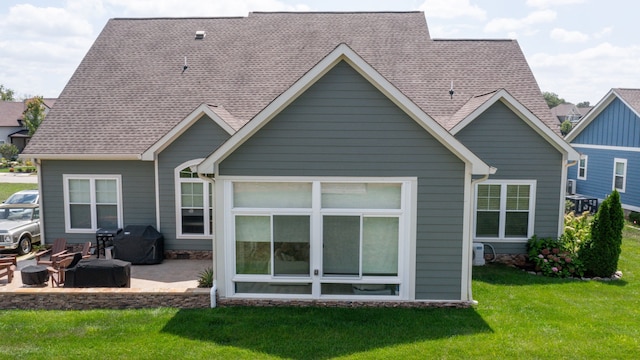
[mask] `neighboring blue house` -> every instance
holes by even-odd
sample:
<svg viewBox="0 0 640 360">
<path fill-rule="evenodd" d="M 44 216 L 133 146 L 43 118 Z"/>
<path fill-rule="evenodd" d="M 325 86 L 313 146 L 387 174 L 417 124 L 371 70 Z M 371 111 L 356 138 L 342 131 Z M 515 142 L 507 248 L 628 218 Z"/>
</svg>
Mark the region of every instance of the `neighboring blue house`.
<svg viewBox="0 0 640 360">
<path fill-rule="evenodd" d="M 45 240 L 64 237 L 70 242 L 87 241 L 98 228 L 152 224 L 164 235 L 166 251 L 184 254 L 196 251 L 212 252 L 220 299 L 273 299 L 471 302 L 472 242 L 490 242 L 499 253 L 525 253 L 526 242 L 532 235 L 557 237 L 563 230 L 564 181 L 568 165 L 579 156 L 559 134 L 558 120 L 552 116 L 518 44 L 512 40 L 431 40 L 423 13 L 253 13 L 244 18 L 111 19 L 63 91 L 54 109 L 22 155 L 38 159 Z"/>
<path fill-rule="evenodd" d="M 625 210 L 640 212 L 640 143 L 640 89 L 627 89 L 615 88 L 610 91 L 577 125 L 565 138 L 581 155 L 579 163 L 575 166 L 569 168 L 568 179 L 575 180 L 575 192 L 580 195 L 603 200 L 615 189 L 620 193 L 622 206 Z"/>
</svg>

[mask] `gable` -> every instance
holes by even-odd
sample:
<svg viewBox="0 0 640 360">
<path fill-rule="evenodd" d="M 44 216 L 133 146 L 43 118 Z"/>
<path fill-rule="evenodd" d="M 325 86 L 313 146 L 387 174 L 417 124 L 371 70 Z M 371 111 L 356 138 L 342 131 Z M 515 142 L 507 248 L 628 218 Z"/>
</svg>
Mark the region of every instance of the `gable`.
<svg viewBox="0 0 640 360">
<path fill-rule="evenodd" d="M 475 153 L 485 160 L 498 168 L 497 177 L 503 177 L 507 175 L 522 173 L 525 168 L 529 168 L 534 162 L 546 168 L 551 164 L 558 164 L 558 171 L 560 171 L 560 163 L 562 156 L 546 139 L 541 136 L 506 105 L 498 100 L 465 127 L 456 133 L 456 137 L 460 140 Z"/>
<path fill-rule="evenodd" d="M 493 171 L 489 166 L 455 139 L 450 133 L 430 117 L 350 48 L 342 43 L 326 56 L 286 91 L 279 96 L 265 108 L 253 119 L 236 133 L 224 144 L 202 162 L 198 167 L 198 173 L 218 173 L 218 164 L 231 154 L 243 143 L 249 139 L 260 129 L 267 124 L 277 115 L 339 63 L 344 62 L 354 69 L 359 74 L 419 125 L 424 130 L 433 136 L 450 151 L 469 166 L 469 170 L 472 174 L 485 175 Z"/>
<path fill-rule="evenodd" d="M 342 60 L 287 107 L 242 144 L 231 154 L 220 163 L 220 175 L 242 175 L 285 176 L 289 175 L 320 176 L 345 176 L 349 175 L 364 176 L 395 176 L 415 174 L 420 163 L 438 162 L 440 166 L 433 165 L 433 169 L 464 171 L 464 163 L 419 125 L 347 63 Z"/>
<path fill-rule="evenodd" d="M 570 141 L 575 144 L 585 144 L 605 146 L 636 147 L 640 147 L 640 139 L 637 135 L 640 131 L 640 118 L 637 113 L 624 103 L 620 98 L 616 97 L 583 128 L 578 135 Z"/>
</svg>

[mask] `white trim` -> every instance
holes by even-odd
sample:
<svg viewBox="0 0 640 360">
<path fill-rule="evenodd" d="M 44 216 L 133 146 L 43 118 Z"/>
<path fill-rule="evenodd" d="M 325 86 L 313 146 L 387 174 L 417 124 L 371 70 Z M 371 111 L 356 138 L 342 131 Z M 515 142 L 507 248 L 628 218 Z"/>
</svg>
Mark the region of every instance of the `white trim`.
<svg viewBox="0 0 640 360">
<path fill-rule="evenodd" d="M 386 96 L 447 148 L 464 162 L 470 164 L 472 173 L 478 175 L 484 175 L 490 173 L 490 167 L 474 154 L 421 109 L 380 74 L 354 51 L 345 44 L 341 44 L 324 58 L 284 92 L 280 95 L 237 132 L 226 142 L 217 149 L 198 166 L 198 173 L 218 173 L 218 164 L 252 136 L 292 102 L 341 61 L 345 61 L 357 71 Z"/>
<path fill-rule="evenodd" d="M 201 104 L 159 140 L 143 153 L 141 154 L 140 159 L 149 161 L 155 159 L 156 155 L 167 147 L 194 124 L 205 115 L 209 117 L 219 126 L 229 134 L 232 135 L 236 131 L 221 118 L 206 104 Z"/>
<path fill-rule="evenodd" d="M 568 154 L 569 161 L 573 161 L 579 159 L 579 154 L 560 136 L 554 132 L 535 115 L 504 89 L 500 89 L 486 101 L 472 112 L 455 126 L 450 130 L 451 134 L 455 135 L 467 126 L 494 104 L 499 101 L 505 105 L 541 136 L 549 143 L 561 152 Z"/>
<path fill-rule="evenodd" d="M 640 152 L 640 147 L 632 147 L 612 146 L 604 145 L 582 144 L 575 144 L 575 143 L 571 145 L 576 148 L 594 149 L 603 150 L 619 151 L 634 152 Z"/>
<path fill-rule="evenodd" d="M 537 190 L 537 180 L 519 180 L 498 179 L 494 180 L 487 180 L 479 184 L 476 184 L 474 203 L 473 242 L 505 242 L 512 243 L 527 242 L 530 237 L 533 236 L 535 229 L 535 217 Z M 526 237 L 520 238 L 506 237 L 504 236 L 506 217 L 506 202 L 507 192 L 506 187 L 510 185 L 530 185 L 530 190 L 529 194 L 528 227 Z M 477 215 L 478 211 L 477 204 L 477 187 L 480 185 L 501 185 L 500 204 L 499 237 L 477 237 Z"/>
<path fill-rule="evenodd" d="M 214 192 L 214 184 L 213 184 L 198 177 L 194 178 L 184 179 L 180 177 L 180 172 L 184 169 L 196 165 L 204 159 L 200 158 L 186 161 L 174 168 L 174 184 L 175 208 L 175 229 L 176 239 L 210 239 L 215 231 L 215 222 L 213 231 L 209 231 L 209 220 L 212 212 L 214 212 L 213 207 L 214 204 L 210 204 L 210 199 Z M 186 182 L 202 184 L 203 188 L 203 200 L 204 234 L 188 234 L 181 233 L 182 225 L 182 216 L 181 211 L 182 209 L 181 184 Z M 209 190 L 209 184 L 211 184 L 211 193 Z"/>
<path fill-rule="evenodd" d="M 567 161 L 566 155 L 563 155 L 562 162 L 564 165 L 562 166 L 561 175 L 562 183 L 559 189 L 559 197 L 560 201 L 558 201 L 558 224 L 557 237 L 560 237 L 564 232 L 564 221 L 566 201 L 566 190 L 568 175 L 568 168 L 577 164 L 576 162 L 572 161 L 571 162 Z"/>
<path fill-rule="evenodd" d="M 154 185 L 155 189 L 156 219 L 156 229 L 161 232 L 162 232 L 161 226 L 161 222 L 160 201 L 159 179 L 159 163 L 158 159 L 154 159 Z"/>
<path fill-rule="evenodd" d="M 63 174 L 63 186 L 64 206 L 65 228 L 66 233 L 95 233 L 98 229 L 97 224 L 96 203 L 95 180 L 116 180 L 117 197 L 117 216 L 118 228 L 123 228 L 123 213 L 122 184 L 122 176 L 119 174 Z M 69 191 L 69 180 L 90 180 L 90 194 L 91 228 L 87 228 L 79 229 L 71 227 L 71 222 Z"/>
<path fill-rule="evenodd" d="M 225 289 L 221 291 L 221 296 L 244 298 L 268 298 L 289 299 L 293 298 L 306 299 L 330 299 L 387 300 L 411 300 L 415 298 L 415 268 L 416 220 L 417 200 L 414 192 L 417 188 L 417 178 L 402 178 L 334 177 L 251 177 L 247 176 L 235 177 L 230 176 L 216 181 L 223 183 L 225 203 L 224 212 L 228 217 L 224 219 L 224 236 L 219 237 L 227 250 L 219 259 L 224 259 L 225 283 Z M 321 273 L 317 276 L 313 274 L 315 269 L 322 270 L 322 222 L 322 216 L 327 214 L 350 214 L 365 217 L 391 216 L 399 218 L 398 251 L 398 275 L 386 277 L 372 276 L 359 276 L 349 279 L 349 283 L 375 283 L 384 284 L 395 283 L 400 284 L 400 294 L 387 296 L 345 295 L 320 295 L 320 287 L 321 283 L 343 283 L 345 278 L 323 277 Z M 234 220 L 236 215 L 259 215 L 271 217 L 282 214 L 297 214 L 309 216 L 311 221 L 310 256 L 310 276 L 292 277 L 270 275 L 235 275 L 235 229 Z M 400 209 L 321 209 L 321 184 L 330 182 L 353 183 L 393 183 L 402 185 Z M 310 208 L 286 208 L 281 209 L 261 208 L 233 208 L 233 184 L 238 182 L 303 182 L 312 184 L 312 202 Z M 265 282 L 284 282 L 307 283 L 312 285 L 311 294 L 306 295 L 296 294 L 257 294 L 235 293 L 234 281 Z"/>
<path fill-rule="evenodd" d="M 578 180 L 587 180 L 588 159 L 588 155 L 587 155 L 582 154 L 579 161 L 578 159 L 577 175 L 576 176 Z M 580 173 L 580 170 L 584 168 L 584 173 L 581 177 Z M 584 160 L 584 166 L 581 166 L 581 161 Z"/>
<path fill-rule="evenodd" d="M 613 167 L 613 169 L 612 190 L 616 190 L 620 193 L 624 193 L 626 189 L 627 175 L 627 159 L 619 158 L 614 158 Z M 624 164 L 624 172 L 621 176 L 622 176 L 623 180 L 622 188 L 618 189 L 616 187 L 615 180 L 617 175 L 616 172 L 616 165 L 619 163 Z"/>
<path fill-rule="evenodd" d="M 472 301 L 472 270 L 471 265 L 472 259 L 472 255 L 471 212 L 472 207 L 469 201 L 464 201 L 463 218 L 463 227 L 461 273 L 461 280 L 460 299 L 464 301 Z M 474 190 L 472 184 L 472 178 L 470 174 L 466 172 L 464 184 L 464 194 L 469 194 L 470 199 L 473 199 Z"/>
</svg>

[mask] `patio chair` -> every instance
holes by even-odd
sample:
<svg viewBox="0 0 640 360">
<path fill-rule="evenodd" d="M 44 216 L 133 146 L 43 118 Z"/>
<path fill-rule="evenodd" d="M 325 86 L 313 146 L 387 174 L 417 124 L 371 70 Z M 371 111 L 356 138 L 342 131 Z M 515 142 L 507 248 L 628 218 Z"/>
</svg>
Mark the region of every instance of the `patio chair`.
<svg viewBox="0 0 640 360">
<path fill-rule="evenodd" d="M 51 282 L 51 286 L 54 287 L 54 283 L 58 287 L 64 284 L 65 278 L 65 273 L 66 269 L 70 266 L 74 259 L 74 257 L 65 257 L 58 261 L 56 265 L 46 267 L 49 274 Z"/>
<path fill-rule="evenodd" d="M 0 262 L 11 262 L 14 264 L 12 265 L 17 265 L 17 255 L 15 254 L 0 254 Z"/>
<path fill-rule="evenodd" d="M 16 266 L 13 262 L 4 260 L 0 260 L 0 278 L 6 276 L 7 276 L 8 279 L 8 283 L 11 283 L 13 279 L 14 271 L 16 270 Z"/>
<path fill-rule="evenodd" d="M 66 239 L 62 238 L 56 238 L 54 242 L 50 249 L 41 251 L 35 254 L 35 257 L 38 265 L 42 265 L 51 266 L 56 264 L 60 260 L 65 257 L 63 255 L 67 253 L 66 246 Z M 41 257 L 50 253 L 49 260 L 42 260 Z"/>
<path fill-rule="evenodd" d="M 79 253 L 81 255 L 81 259 L 86 259 L 91 257 L 91 256 L 90 252 L 92 243 L 89 241 L 87 242 L 86 242 L 82 245 L 82 249 L 78 252 L 74 252 L 72 253 L 66 252 L 60 255 L 62 257 L 72 257 Z"/>
</svg>

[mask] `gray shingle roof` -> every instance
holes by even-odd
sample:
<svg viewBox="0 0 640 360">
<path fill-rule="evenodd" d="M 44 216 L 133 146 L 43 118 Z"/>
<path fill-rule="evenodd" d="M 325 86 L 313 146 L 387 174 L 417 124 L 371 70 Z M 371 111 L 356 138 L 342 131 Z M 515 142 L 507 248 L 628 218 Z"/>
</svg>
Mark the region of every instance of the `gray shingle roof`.
<svg viewBox="0 0 640 360">
<path fill-rule="evenodd" d="M 542 96 L 534 77 L 516 41 L 508 40 L 431 40 L 423 12 L 400 13 L 253 13 L 243 18 L 188 18 L 112 19 L 107 24 L 61 94 L 56 104 L 27 147 L 24 154 L 98 154 L 110 156 L 140 154 L 150 147 L 202 103 L 217 106 L 222 118 L 235 129 L 248 121 L 341 43 L 345 43 L 427 113 L 447 128 L 453 126 L 451 117 L 473 97 L 504 88 L 557 133 L 558 127 Z M 195 40 L 195 32 L 206 31 L 205 39 Z M 452 100 L 447 92 L 454 81 L 455 94 Z M 183 72 L 185 57 L 188 68 Z"/>
<path fill-rule="evenodd" d="M 624 101 L 631 106 L 636 113 L 640 113 L 640 89 L 618 88 L 613 89 L 620 97 Z"/>
</svg>

